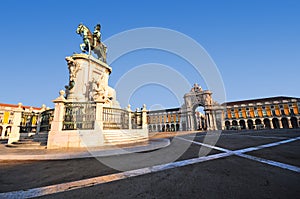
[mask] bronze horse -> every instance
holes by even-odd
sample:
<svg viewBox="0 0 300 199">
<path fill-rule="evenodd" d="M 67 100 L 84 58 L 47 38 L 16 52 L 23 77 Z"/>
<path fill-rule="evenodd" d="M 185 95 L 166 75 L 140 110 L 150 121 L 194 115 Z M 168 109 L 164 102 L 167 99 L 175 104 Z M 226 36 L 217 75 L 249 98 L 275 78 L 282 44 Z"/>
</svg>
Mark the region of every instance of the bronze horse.
<svg viewBox="0 0 300 199">
<path fill-rule="evenodd" d="M 106 47 L 101 41 L 100 36 L 97 37 L 96 33 L 95 35 L 96 29 L 93 35 L 90 30 L 84 25 L 83 24 L 79 24 L 78 29 L 77 27 L 76 33 L 80 35 L 83 39 L 83 42 L 85 43 L 80 44 L 80 49 L 81 47 L 82 52 L 86 52 L 90 55 L 92 50 L 98 57 L 98 59 L 103 60 L 101 61 L 106 62 L 106 52 L 107 48 Z M 100 25 L 97 25 L 98 29 L 97 31 L 99 32 L 100 35 Z"/>
</svg>

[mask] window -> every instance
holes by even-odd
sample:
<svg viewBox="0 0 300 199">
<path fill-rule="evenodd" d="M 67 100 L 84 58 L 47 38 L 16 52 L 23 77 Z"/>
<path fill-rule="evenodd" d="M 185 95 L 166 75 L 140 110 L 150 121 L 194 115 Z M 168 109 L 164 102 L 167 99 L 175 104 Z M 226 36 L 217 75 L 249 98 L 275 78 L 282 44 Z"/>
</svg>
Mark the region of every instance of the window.
<svg viewBox="0 0 300 199">
<path fill-rule="evenodd" d="M 279 105 L 280 109 L 284 108 L 283 107 L 283 105 Z"/>
<path fill-rule="evenodd" d="M 256 107 L 254 109 L 254 113 L 255 117 L 258 117 L 258 111 Z"/>
<path fill-rule="evenodd" d="M 250 111 L 249 108 L 246 108 L 246 115 L 248 118 L 251 117 L 250 115 Z"/>
<path fill-rule="evenodd" d="M 231 112 L 232 118 L 236 118 L 235 115 L 234 109 L 231 109 Z"/>
<path fill-rule="evenodd" d="M 289 111 L 291 115 L 296 115 L 294 113 L 293 104 L 289 104 L 288 107 L 289 105 Z"/>
<path fill-rule="evenodd" d="M 265 106 L 262 107 L 262 112 L 264 117 L 268 115 L 267 114 Z"/>
<path fill-rule="evenodd" d="M 276 116 L 276 112 L 274 106 L 271 106 L 271 108 L 272 116 Z"/>
<path fill-rule="evenodd" d="M 242 118 L 242 113 L 241 109 L 238 109 L 239 118 Z"/>
</svg>

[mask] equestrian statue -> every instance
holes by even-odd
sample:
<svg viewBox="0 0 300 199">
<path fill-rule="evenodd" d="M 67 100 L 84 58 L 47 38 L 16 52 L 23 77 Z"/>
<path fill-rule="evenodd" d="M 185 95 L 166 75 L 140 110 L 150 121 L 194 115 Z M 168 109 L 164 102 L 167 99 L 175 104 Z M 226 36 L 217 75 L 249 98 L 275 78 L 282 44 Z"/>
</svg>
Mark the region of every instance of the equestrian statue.
<svg viewBox="0 0 300 199">
<path fill-rule="evenodd" d="M 98 24 L 94 27 L 94 31 L 92 35 L 91 31 L 84 25 L 82 24 L 79 24 L 77 29 L 76 32 L 78 34 L 83 38 L 83 42 L 84 43 L 80 44 L 81 51 L 85 53 L 87 52 L 90 56 L 92 50 L 98 57 L 98 59 L 106 63 L 106 56 L 107 48 L 101 41 L 101 34 L 100 29 L 101 31 L 101 26 L 102 25 Z"/>
</svg>

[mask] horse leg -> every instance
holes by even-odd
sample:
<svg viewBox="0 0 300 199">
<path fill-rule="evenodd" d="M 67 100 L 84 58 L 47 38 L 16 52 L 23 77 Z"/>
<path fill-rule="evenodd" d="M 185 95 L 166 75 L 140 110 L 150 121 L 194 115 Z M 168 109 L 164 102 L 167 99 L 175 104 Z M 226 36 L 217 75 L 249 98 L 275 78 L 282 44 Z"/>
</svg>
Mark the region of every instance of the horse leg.
<svg viewBox="0 0 300 199">
<path fill-rule="evenodd" d="M 88 54 L 91 55 L 91 46 L 89 41 L 88 44 Z"/>
<path fill-rule="evenodd" d="M 82 52 L 86 52 L 85 48 L 82 46 L 86 46 L 85 45 L 83 42 L 81 45 L 80 43 L 80 48 Z"/>
<path fill-rule="evenodd" d="M 101 57 L 103 62 L 106 62 L 106 51 L 105 47 L 102 46 L 100 49 L 100 51 Z"/>
</svg>

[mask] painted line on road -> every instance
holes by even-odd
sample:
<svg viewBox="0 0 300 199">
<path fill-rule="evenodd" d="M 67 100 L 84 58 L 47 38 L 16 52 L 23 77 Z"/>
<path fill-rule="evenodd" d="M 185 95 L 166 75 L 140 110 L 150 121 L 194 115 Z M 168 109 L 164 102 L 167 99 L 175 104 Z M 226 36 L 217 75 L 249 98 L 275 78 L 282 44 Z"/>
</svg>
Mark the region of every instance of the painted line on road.
<svg viewBox="0 0 300 199">
<path fill-rule="evenodd" d="M 252 160 L 263 163 L 274 166 L 289 170 L 300 173 L 300 169 L 299 167 L 287 164 L 275 161 L 262 158 L 253 156 L 251 155 L 249 155 L 241 153 L 235 153 L 235 155 Z"/>
<path fill-rule="evenodd" d="M 245 154 L 244 153 L 262 149 L 272 147 L 277 146 L 295 141 L 300 140 L 300 137 L 293 138 L 286 140 L 276 142 L 262 145 L 255 147 L 251 147 L 243 149 L 237 150 L 230 150 L 223 148 L 203 143 L 198 142 L 191 140 L 186 139 L 181 137 L 177 137 L 175 138 L 183 140 L 207 147 L 218 150 L 234 155 L 252 160 L 270 165 L 289 170 L 300 173 L 300 167 L 295 166 L 279 162 L 249 155 Z"/>
<path fill-rule="evenodd" d="M 220 153 L 212 155 L 196 158 L 175 162 L 143 168 L 119 173 L 102 176 L 81 180 L 65 183 L 36 188 L 26 190 L 16 191 L 10 192 L 0 193 L 0 198 L 12 199 L 19 198 L 29 198 L 43 196 L 72 190 L 89 187 L 106 183 L 120 180 L 132 177 L 134 177 L 166 170 L 185 166 L 208 161 L 234 155 L 229 153 Z"/>
<path fill-rule="evenodd" d="M 176 137 L 176 138 L 181 140 L 188 141 L 197 145 L 199 145 L 214 149 L 224 152 L 233 152 L 230 150 L 219 147 L 203 143 L 192 140 L 187 139 L 180 137 Z"/>
<path fill-rule="evenodd" d="M 271 136 L 267 136 L 253 135 L 245 135 L 247 134 L 241 136 L 246 137 L 253 137 L 257 138 L 276 139 L 288 139 L 288 137 Z M 198 135 L 194 136 L 188 136 L 192 138 L 196 137 L 198 138 L 199 136 L 199 138 L 208 136 L 209 137 L 220 136 L 218 135 Z M 242 134 L 221 134 L 221 136 L 239 136 Z"/>
<path fill-rule="evenodd" d="M 244 137 L 252 137 L 259 138 L 274 139 L 282 139 L 280 140 L 284 139 L 288 139 L 288 137 L 284 137 L 274 136 L 267 136 L 253 135 L 242 135 Z M 235 136 L 235 135 L 231 135 L 231 136 Z M 239 135 L 237 135 L 237 136 L 241 136 Z"/>
<path fill-rule="evenodd" d="M 0 193 L 0 198 L 27 198 L 43 196 L 77 189 L 84 188 L 107 183 L 124 179 L 134 177 L 166 170 L 185 166 L 208 161 L 235 155 L 242 157 L 271 165 L 290 170 L 300 173 L 300 168 L 295 166 L 290 165 L 278 162 L 256 157 L 249 155 L 243 153 L 256 150 L 276 146 L 298 140 L 300 140 L 300 137 L 298 137 L 282 141 L 244 149 L 234 151 L 211 145 L 190 140 L 180 137 L 175 137 L 178 139 L 184 140 L 200 145 L 221 151 L 225 152 L 222 153 L 191 159 L 175 162 L 143 168 L 124 172 L 91 178 L 87 179 L 64 183 L 42 187 L 25 190 L 15 191 L 10 192 Z"/>
<path fill-rule="evenodd" d="M 262 145 L 254 147 L 251 147 L 244 149 L 234 151 L 237 153 L 244 153 L 253 151 L 262 149 L 276 146 L 287 143 L 295 141 L 300 140 L 300 137 L 295 137 L 297 138 L 293 138 L 289 139 L 276 142 Z"/>
</svg>

